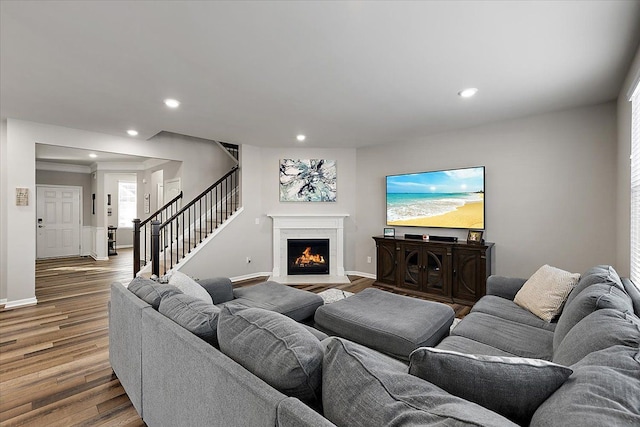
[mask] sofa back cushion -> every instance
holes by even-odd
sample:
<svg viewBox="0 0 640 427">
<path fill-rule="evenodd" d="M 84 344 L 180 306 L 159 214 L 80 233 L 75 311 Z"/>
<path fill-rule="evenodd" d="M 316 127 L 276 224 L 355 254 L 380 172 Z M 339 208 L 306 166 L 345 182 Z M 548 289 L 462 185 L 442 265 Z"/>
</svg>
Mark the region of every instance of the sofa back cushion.
<svg viewBox="0 0 640 427">
<path fill-rule="evenodd" d="M 163 298 L 160 303 L 158 310 L 159 312 L 202 339 L 213 345 L 217 345 L 217 326 L 220 309 L 212 304 L 207 303 L 198 298 L 184 294 L 177 294 Z"/>
<path fill-rule="evenodd" d="M 484 407 L 495 411 L 520 424 L 527 424 L 538 407 L 543 402 L 567 380 L 572 372 L 570 368 L 538 359 L 475 355 L 424 347 L 416 350 L 410 355 L 409 373 L 424 379 L 454 395 L 479 404 Z"/>
<path fill-rule="evenodd" d="M 246 308 L 228 303 L 221 310 L 218 326 L 218 337 L 220 350 L 273 387 L 287 395 L 311 402 L 319 400 L 322 377 L 321 373 L 324 350 L 318 339 L 301 325 L 284 315 L 258 308 Z"/>
<path fill-rule="evenodd" d="M 620 290 L 624 289 L 619 276 L 613 267 L 606 265 L 598 265 L 587 270 L 581 277 L 579 281 L 567 298 L 565 306 L 567 306 L 583 291 L 592 285 L 597 284 L 608 284 L 617 286 Z"/>
<path fill-rule="evenodd" d="M 633 308 L 631 300 L 627 294 L 613 284 L 593 284 L 577 295 L 570 303 L 566 305 L 558 320 L 554 334 L 553 345 L 554 351 L 556 350 L 568 332 L 579 322 L 585 317 L 595 311 L 600 309 L 607 308 L 616 309 L 622 312 L 633 312 Z"/>
<path fill-rule="evenodd" d="M 563 385 L 540 406 L 533 416 L 530 426 L 640 426 L 640 351 L 639 347 L 614 346 L 590 354 L 572 366 L 574 373 Z"/>
<path fill-rule="evenodd" d="M 567 297 L 580 278 L 579 274 L 565 271 L 548 265 L 544 265 L 537 270 L 524 284 L 515 296 L 514 302 L 545 321 L 550 322 L 559 314 Z"/>
<path fill-rule="evenodd" d="M 553 357 L 553 362 L 567 366 L 573 365 L 590 353 L 617 345 L 622 345 L 636 347 L 640 347 L 640 319 L 632 313 L 624 313 L 614 309 L 600 309 L 588 315 L 572 328 L 563 339 Z"/>
<path fill-rule="evenodd" d="M 406 368 L 397 361 L 390 361 L 388 357 L 368 348 L 341 338 L 333 338 L 325 339 L 327 349 L 323 364 L 323 407 L 325 417 L 335 424 L 349 427 L 390 426 L 408 425 L 413 426 L 473 425 L 492 426 L 516 426 L 504 417 L 481 406 L 453 395 L 422 379 L 407 373 Z"/>
<path fill-rule="evenodd" d="M 131 281 L 127 287 L 128 289 L 141 299 L 151 305 L 154 309 L 158 309 L 161 300 L 166 296 L 183 293 L 179 289 L 171 285 L 163 284 L 154 281 L 140 276 L 138 276 Z"/>
</svg>

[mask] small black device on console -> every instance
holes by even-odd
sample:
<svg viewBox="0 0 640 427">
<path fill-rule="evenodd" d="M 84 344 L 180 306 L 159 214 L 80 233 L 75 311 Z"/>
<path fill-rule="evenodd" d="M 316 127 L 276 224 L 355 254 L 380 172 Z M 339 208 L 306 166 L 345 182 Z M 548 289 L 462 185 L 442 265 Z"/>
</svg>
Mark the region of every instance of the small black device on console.
<svg viewBox="0 0 640 427">
<path fill-rule="evenodd" d="M 404 238 L 407 239 L 423 240 L 423 235 L 419 234 L 404 234 Z"/>
<path fill-rule="evenodd" d="M 429 238 L 430 241 L 452 242 L 457 242 L 458 240 L 458 238 L 457 237 L 445 236 L 438 236 L 430 235 Z"/>
</svg>

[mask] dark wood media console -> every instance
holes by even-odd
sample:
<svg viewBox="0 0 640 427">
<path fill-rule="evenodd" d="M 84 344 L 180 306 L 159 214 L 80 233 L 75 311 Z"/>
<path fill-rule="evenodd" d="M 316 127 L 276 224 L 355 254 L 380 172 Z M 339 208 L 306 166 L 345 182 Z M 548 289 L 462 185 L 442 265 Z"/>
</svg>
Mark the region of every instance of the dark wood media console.
<svg viewBox="0 0 640 427">
<path fill-rule="evenodd" d="M 400 289 L 408 293 L 415 293 L 419 295 L 427 295 L 437 300 L 466 304 L 473 304 L 486 293 L 486 279 L 491 273 L 491 254 L 494 243 L 440 242 L 376 236 L 374 239 L 376 243 L 377 265 L 377 285 Z"/>
</svg>

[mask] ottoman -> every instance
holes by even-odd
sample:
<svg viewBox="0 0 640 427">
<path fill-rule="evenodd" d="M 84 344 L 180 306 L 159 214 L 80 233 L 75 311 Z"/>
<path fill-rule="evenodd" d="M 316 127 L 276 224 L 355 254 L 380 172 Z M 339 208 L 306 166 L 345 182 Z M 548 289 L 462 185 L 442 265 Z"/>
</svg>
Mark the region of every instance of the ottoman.
<svg viewBox="0 0 640 427">
<path fill-rule="evenodd" d="M 267 281 L 256 285 L 238 288 L 233 290 L 234 299 L 224 304 L 238 304 L 248 307 L 262 308 L 283 314 L 297 321 L 302 321 L 313 316 L 317 308 L 323 305 L 324 301 L 319 295 L 271 281 Z"/>
<path fill-rule="evenodd" d="M 330 335 L 336 335 L 407 361 L 411 352 L 419 347 L 436 345 L 443 337 L 447 336 L 454 317 L 454 310 L 447 305 L 394 294 L 374 288 L 367 288 L 361 292 L 337 302 L 320 307 L 316 311 L 314 319 L 317 327 Z"/>
</svg>

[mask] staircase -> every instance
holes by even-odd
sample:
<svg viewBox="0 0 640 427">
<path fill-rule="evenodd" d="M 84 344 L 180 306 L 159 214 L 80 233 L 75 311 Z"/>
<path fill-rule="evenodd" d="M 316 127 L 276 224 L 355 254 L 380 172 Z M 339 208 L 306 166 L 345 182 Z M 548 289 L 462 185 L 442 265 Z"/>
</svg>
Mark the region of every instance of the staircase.
<svg viewBox="0 0 640 427">
<path fill-rule="evenodd" d="M 239 166 L 237 165 L 182 208 L 178 208 L 178 203 L 182 196 L 182 192 L 175 198 L 145 220 L 134 219 L 134 276 L 141 275 L 147 276 L 164 274 L 186 257 L 199 245 L 212 234 L 239 209 Z M 238 162 L 238 145 L 224 143 L 217 143 Z"/>
</svg>

